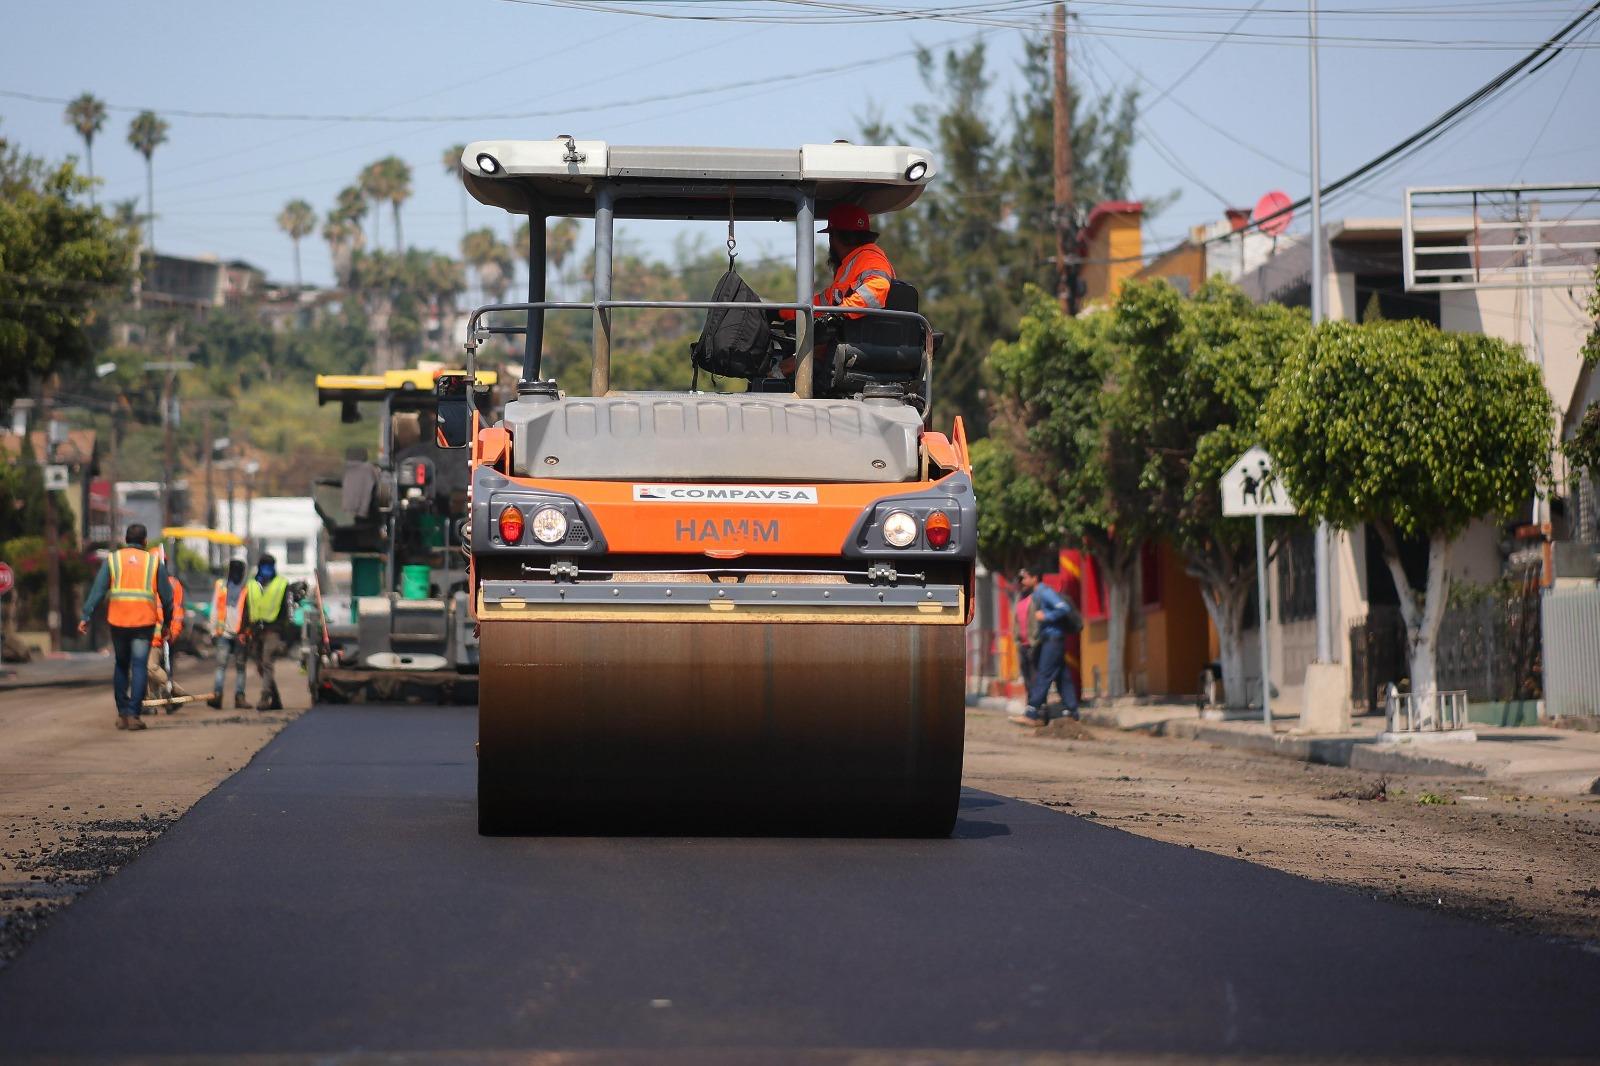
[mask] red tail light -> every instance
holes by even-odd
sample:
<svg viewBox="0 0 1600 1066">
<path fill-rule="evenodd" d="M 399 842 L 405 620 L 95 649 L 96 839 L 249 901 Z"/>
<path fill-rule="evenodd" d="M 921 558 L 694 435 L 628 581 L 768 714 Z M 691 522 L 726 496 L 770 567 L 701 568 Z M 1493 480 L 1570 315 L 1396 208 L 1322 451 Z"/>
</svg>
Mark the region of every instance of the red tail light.
<svg viewBox="0 0 1600 1066">
<path fill-rule="evenodd" d="M 936 549 L 941 549 L 949 545 L 951 534 L 951 524 L 947 515 L 941 511 L 932 511 L 924 522 L 924 533 L 929 546 Z"/>
<path fill-rule="evenodd" d="M 508 506 L 500 512 L 498 519 L 498 527 L 502 541 L 507 544 L 516 544 L 520 542 L 524 531 L 524 518 L 519 508 L 515 506 Z"/>
</svg>

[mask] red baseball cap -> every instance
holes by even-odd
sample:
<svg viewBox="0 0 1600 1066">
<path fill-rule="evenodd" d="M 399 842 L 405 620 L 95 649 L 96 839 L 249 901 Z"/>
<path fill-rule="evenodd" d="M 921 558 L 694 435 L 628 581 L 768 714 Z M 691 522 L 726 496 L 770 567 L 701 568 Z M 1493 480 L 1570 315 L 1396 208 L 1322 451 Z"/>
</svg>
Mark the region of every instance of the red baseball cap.
<svg viewBox="0 0 1600 1066">
<path fill-rule="evenodd" d="M 846 232 L 875 233 L 871 226 L 870 218 L 865 210 L 859 206 L 847 203 L 841 203 L 834 206 L 828 213 L 826 226 L 820 232 L 824 233 L 835 232 Z"/>
</svg>

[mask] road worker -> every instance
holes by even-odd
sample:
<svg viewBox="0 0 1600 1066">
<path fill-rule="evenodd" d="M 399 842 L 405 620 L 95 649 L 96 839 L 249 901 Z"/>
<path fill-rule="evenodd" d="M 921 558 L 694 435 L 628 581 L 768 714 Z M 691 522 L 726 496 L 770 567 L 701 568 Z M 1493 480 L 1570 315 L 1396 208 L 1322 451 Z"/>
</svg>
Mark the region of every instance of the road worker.
<svg viewBox="0 0 1600 1066">
<path fill-rule="evenodd" d="M 288 649 L 290 620 L 292 615 L 288 601 L 288 584 L 285 578 L 277 573 L 275 558 L 268 553 L 259 557 L 256 574 L 246 587 L 245 630 L 250 656 L 255 665 L 261 685 L 261 694 L 256 707 L 258 711 L 283 709 L 275 678 L 275 662 Z"/>
<path fill-rule="evenodd" d="M 234 668 L 236 679 L 234 694 L 234 708 L 247 708 L 245 672 L 246 656 L 241 637 L 246 600 L 246 564 L 244 559 L 236 558 L 229 562 L 226 578 L 215 581 L 211 613 L 217 662 L 211 698 L 207 700 L 208 706 L 221 709 L 226 675 L 230 665 Z"/>
<path fill-rule="evenodd" d="M 828 261 L 834 272 L 831 283 L 813 296 L 813 304 L 843 309 L 854 308 L 884 309 L 895 273 L 887 254 L 877 243 L 878 233 L 871 228 L 871 221 L 865 210 L 853 204 L 837 204 L 829 212 L 826 225 L 822 232 L 828 235 Z M 822 339 L 817 348 L 816 363 L 818 379 L 824 376 L 831 361 L 831 343 Z M 792 376 L 797 363 L 792 354 L 781 362 L 780 369 L 785 376 Z M 783 320 L 793 320 L 796 313 L 790 309 L 778 313 Z M 859 319 L 866 316 L 846 313 L 844 317 Z"/>
<path fill-rule="evenodd" d="M 90 622 L 102 599 L 107 601 L 107 617 L 115 658 L 113 681 L 118 730 L 142 730 L 146 728 L 140 716 L 141 702 L 145 694 L 149 653 L 160 619 L 174 617 L 173 592 L 166 568 L 160 557 L 146 549 L 147 529 L 137 522 L 127 527 L 124 546 L 113 551 L 104 562 L 85 601 L 77 632 L 87 634 Z"/>
<path fill-rule="evenodd" d="M 172 649 L 183 630 L 186 618 L 185 589 L 180 579 L 173 574 L 170 578 L 171 594 L 171 611 L 161 610 L 157 622 L 157 632 L 166 634 L 162 640 L 154 641 L 150 650 L 147 674 L 150 697 L 186 695 L 183 691 L 171 680 L 169 673 Z M 163 547 L 159 544 L 151 552 L 164 567 L 166 562 Z M 165 624 L 169 614 L 172 619 L 171 625 Z M 169 714 L 172 708 L 168 705 Z"/>
<path fill-rule="evenodd" d="M 830 210 L 824 232 L 829 238 L 828 262 L 835 272 L 829 286 L 814 295 L 813 304 L 841 308 L 884 308 L 895 273 L 887 255 L 877 243 L 878 233 L 871 228 L 870 218 L 864 209 L 852 204 L 838 204 Z M 794 319 L 795 311 L 784 311 L 779 314 L 785 319 Z M 861 318 L 860 313 L 845 317 Z"/>
</svg>

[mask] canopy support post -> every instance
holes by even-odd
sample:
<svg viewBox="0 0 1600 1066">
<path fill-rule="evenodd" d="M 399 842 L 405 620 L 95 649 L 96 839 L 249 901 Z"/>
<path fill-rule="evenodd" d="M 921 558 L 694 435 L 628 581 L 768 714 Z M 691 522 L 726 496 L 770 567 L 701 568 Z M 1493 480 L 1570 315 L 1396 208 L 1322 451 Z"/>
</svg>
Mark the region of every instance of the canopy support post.
<svg viewBox="0 0 1600 1066">
<path fill-rule="evenodd" d="M 615 191 L 611 185 L 600 185 L 596 190 L 594 268 L 593 362 L 591 372 L 591 396 L 602 397 L 610 390 L 611 310 L 603 305 L 612 298 L 613 242 Z"/>
<path fill-rule="evenodd" d="M 795 351 L 796 357 L 795 392 L 796 398 L 812 398 L 814 389 L 814 326 L 812 305 L 815 267 L 815 195 L 808 190 L 801 192 L 797 203 L 796 222 L 796 301 L 806 306 L 795 317 Z"/>
<path fill-rule="evenodd" d="M 547 218 L 543 207 L 537 200 L 530 204 L 528 217 L 529 239 L 527 301 L 532 305 L 546 300 L 547 264 L 546 246 Z M 527 381 L 539 380 L 542 361 L 542 341 L 546 311 L 542 308 L 529 308 L 526 326 L 522 380 Z"/>
</svg>

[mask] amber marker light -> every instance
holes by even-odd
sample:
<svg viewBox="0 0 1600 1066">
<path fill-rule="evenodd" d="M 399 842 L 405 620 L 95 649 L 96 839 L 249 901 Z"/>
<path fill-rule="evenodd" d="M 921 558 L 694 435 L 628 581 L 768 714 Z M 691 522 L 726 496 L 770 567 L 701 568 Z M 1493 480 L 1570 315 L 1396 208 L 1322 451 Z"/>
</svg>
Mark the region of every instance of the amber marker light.
<svg viewBox="0 0 1600 1066">
<path fill-rule="evenodd" d="M 508 506 L 500 512 L 498 519 L 498 527 L 502 541 L 507 544 L 516 544 L 520 542 L 524 531 L 524 518 L 519 508 L 515 506 Z"/>
</svg>

